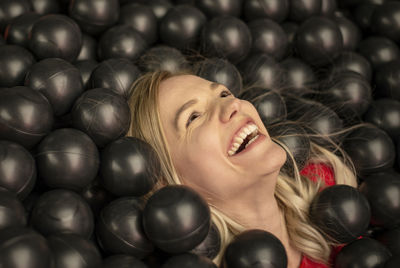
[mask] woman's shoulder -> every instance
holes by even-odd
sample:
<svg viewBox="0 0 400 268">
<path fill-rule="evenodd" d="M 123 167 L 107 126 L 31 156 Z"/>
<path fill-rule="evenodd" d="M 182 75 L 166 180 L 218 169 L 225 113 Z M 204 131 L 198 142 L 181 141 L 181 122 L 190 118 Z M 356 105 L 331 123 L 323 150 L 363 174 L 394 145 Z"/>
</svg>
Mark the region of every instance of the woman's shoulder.
<svg viewBox="0 0 400 268">
<path fill-rule="evenodd" d="M 309 163 L 301 170 L 300 174 L 308 178 L 313 181 L 322 180 L 325 184 L 326 186 L 330 186 L 335 185 L 335 181 L 333 168 L 327 164 L 321 162 L 319 163 L 311 163 L 313 162 Z"/>
</svg>

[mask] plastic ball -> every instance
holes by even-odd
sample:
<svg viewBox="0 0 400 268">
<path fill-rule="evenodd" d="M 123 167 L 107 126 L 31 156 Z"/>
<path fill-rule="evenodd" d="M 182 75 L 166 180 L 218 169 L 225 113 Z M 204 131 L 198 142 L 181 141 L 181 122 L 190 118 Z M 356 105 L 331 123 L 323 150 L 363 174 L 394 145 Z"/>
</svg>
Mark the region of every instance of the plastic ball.
<svg viewBox="0 0 400 268">
<path fill-rule="evenodd" d="M 161 167 L 157 154 L 151 145 L 137 138 L 131 137 L 123 137 L 107 145 L 103 150 L 101 156 L 101 161 L 102 163 L 100 171 L 103 186 L 112 193 L 118 196 L 142 196 L 149 192 L 157 182 L 160 175 Z"/>
<path fill-rule="evenodd" d="M 364 3 L 366 4 L 360 4 L 354 7 L 353 15 L 353 19 L 356 24 L 365 32 L 369 32 L 371 27 L 371 21 L 372 15 L 377 5 L 369 3 Z"/>
<path fill-rule="evenodd" d="M 358 26 L 349 19 L 344 17 L 335 16 L 333 19 L 337 24 L 339 28 L 342 35 L 343 41 L 343 50 L 354 51 L 357 47 L 359 42 L 361 41 L 362 35 L 361 31 Z"/>
<path fill-rule="evenodd" d="M 16 195 L 8 190 L 0 189 L 0 231 L 9 227 L 21 227 L 25 226 L 27 221 L 23 204 L 18 200 Z M 1 243 L 0 246 L 1 249 Z"/>
<path fill-rule="evenodd" d="M 386 230 L 381 234 L 376 237 L 377 240 L 387 247 L 392 254 L 396 256 L 400 256 L 400 229 L 399 227 L 391 229 L 387 230 Z"/>
<path fill-rule="evenodd" d="M 223 16 L 233 16 L 238 17 L 241 15 L 242 3 L 245 1 L 241 0 L 216 0 L 212 1 L 204 0 L 195 0 L 195 5 L 206 14 L 206 16 L 210 18 L 214 17 Z"/>
<path fill-rule="evenodd" d="M 28 12 L 30 9 L 30 1 L 28 0 L 15 0 L 13 1 L 2 1 L 0 5 L 0 32 L 3 33 L 6 26 L 12 19 L 17 17 L 23 14 Z"/>
<path fill-rule="evenodd" d="M 336 0 L 321 0 L 321 10 L 320 14 L 323 16 L 332 17 L 334 13 L 337 9 L 337 4 Z"/>
<path fill-rule="evenodd" d="M 126 254 L 141 259 L 150 254 L 154 248 L 153 244 L 147 238 L 143 230 L 142 223 L 142 203 L 138 198 L 132 197 L 123 197 L 113 201 L 102 209 L 96 227 L 97 240 L 102 248 L 107 252 L 115 254 Z"/>
<path fill-rule="evenodd" d="M 377 6 L 374 10 L 371 17 L 371 28 L 372 32 L 376 33 L 376 34 L 385 36 L 398 43 L 400 40 L 400 23 L 398 20 L 398 16 L 400 16 L 400 3 L 393 1 L 389 1 Z"/>
<path fill-rule="evenodd" d="M 300 59 L 296 58 L 289 58 L 284 59 L 280 64 L 282 71 L 284 80 L 283 85 L 279 90 L 281 92 L 287 94 L 292 94 L 298 96 L 302 96 L 307 94 L 311 92 L 318 85 L 317 78 L 312 68 L 306 63 Z"/>
<path fill-rule="evenodd" d="M 90 241 L 75 234 L 57 234 L 51 236 L 47 238 L 50 249 L 51 248 L 54 266 L 58 268 L 93 268 L 102 266 L 102 259 L 100 253 L 95 245 Z"/>
<path fill-rule="evenodd" d="M 333 241 L 341 243 L 348 243 L 355 239 L 366 231 L 369 224 L 371 214 L 369 204 L 367 200 L 357 189 L 347 185 L 335 185 L 326 188 L 320 192 L 314 197 L 310 207 L 310 220 L 320 229 Z"/>
<path fill-rule="evenodd" d="M 216 17 L 206 23 L 202 30 L 200 39 L 201 45 L 201 50 L 206 57 L 218 57 L 227 59 L 234 64 L 238 63 L 246 57 L 250 51 L 252 39 L 250 31 L 245 23 L 241 20 L 235 17 L 229 16 L 225 16 L 221 17 Z"/>
<path fill-rule="evenodd" d="M 383 64 L 400 58 L 400 51 L 397 45 L 391 40 L 385 37 L 379 36 L 369 36 L 361 41 L 358 46 L 358 52 L 368 59 L 372 65 L 374 70 Z"/>
<path fill-rule="evenodd" d="M 122 6 L 120 13 L 119 22 L 120 24 L 129 25 L 140 33 L 141 33 L 146 42 L 150 45 L 156 42 L 158 38 L 158 30 L 157 19 L 150 6 L 138 3 L 131 3 Z M 162 26 L 163 24 L 159 25 Z"/>
<path fill-rule="evenodd" d="M 256 19 L 258 20 L 253 20 L 247 24 L 252 36 L 252 40 L 251 53 L 264 53 L 269 55 L 277 60 L 281 60 L 285 55 L 287 51 L 288 44 L 288 40 L 287 36 L 285 32 L 280 25 L 272 20 L 268 19 Z"/>
<path fill-rule="evenodd" d="M 70 190 L 59 189 L 46 192 L 39 197 L 35 204 L 31 215 L 30 224 L 41 233 L 46 236 L 62 233 L 71 233 L 79 235 L 85 238 L 90 238 L 94 229 L 94 223 L 92 211 L 86 201 L 78 194 Z"/>
<path fill-rule="evenodd" d="M 96 61 L 97 59 L 97 40 L 92 37 L 86 34 L 83 34 L 82 37 L 82 46 L 79 54 L 77 58 L 76 57 L 76 61 L 88 60 L 92 60 Z"/>
<path fill-rule="evenodd" d="M 238 68 L 241 72 L 243 79 L 244 85 L 250 86 L 261 87 L 271 89 L 275 89 L 280 88 L 282 81 L 282 71 L 279 63 L 275 59 L 271 57 L 266 54 L 253 54 L 241 62 L 238 66 Z"/>
<path fill-rule="evenodd" d="M 129 268 L 133 267 L 138 268 L 146 268 L 149 266 L 146 266 L 143 262 L 136 258 L 132 256 L 119 254 L 120 255 L 113 255 L 103 259 L 102 268 L 116 268 L 114 267 L 123 268 Z"/>
<path fill-rule="evenodd" d="M 252 267 L 256 263 L 261 267 L 270 267 L 283 268 L 287 267 L 287 257 L 285 249 L 279 239 L 269 232 L 255 229 L 256 230 L 248 230 L 241 233 L 228 245 L 225 252 L 223 261 L 227 268 L 243 268 Z"/>
<path fill-rule="evenodd" d="M 91 81 L 90 80 L 91 75 L 94 69 L 98 66 L 98 62 L 93 60 L 81 60 L 83 61 L 78 61 L 74 63 L 75 66 L 80 72 L 81 77 L 83 85 L 83 88 L 86 89 L 90 88 Z"/>
<path fill-rule="evenodd" d="M 393 142 L 386 132 L 372 125 L 364 126 L 355 129 L 344 139 L 343 147 L 352 160 L 359 175 L 364 175 L 385 170 L 393 166 L 395 159 L 395 150 Z"/>
<path fill-rule="evenodd" d="M 194 253 L 198 255 L 204 256 L 212 260 L 213 259 L 217 256 L 220 251 L 221 247 L 221 238 L 220 234 L 216 225 L 212 223 L 208 233 L 205 239 L 198 245 L 193 249 L 190 252 Z"/>
<path fill-rule="evenodd" d="M 368 60 L 363 56 L 357 52 L 349 51 L 342 51 L 335 60 L 330 70 L 330 75 L 334 76 L 338 73 L 342 72 L 351 71 L 355 72 L 361 75 L 369 82 L 371 81 L 372 77 L 372 66 Z"/>
<path fill-rule="evenodd" d="M 172 73 L 181 72 L 189 69 L 189 63 L 181 52 L 177 49 L 169 46 L 159 45 L 149 49 L 142 55 L 138 61 L 139 68 L 145 72 L 161 71 L 162 70 L 168 71 Z"/>
<path fill-rule="evenodd" d="M 374 81 L 376 85 L 375 94 L 378 97 L 386 97 L 395 99 L 400 101 L 400 58 L 386 63 L 379 66 L 374 74 Z"/>
<path fill-rule="evenodd" d="M 50 59 L 45 59 L 32 65 L 25 78 L 25 85 L 40 92 L 48 99 L 52 106 L 55 115 L 58 116 L 69 113 L 75 101 L 84 91 L 83 84 L 79 70 L 69 62 L 59 58 L 48 58 Z"/>
<path fill-rule="evenodd" d="M 400 174 L 393 172 L 379 172 L 381 173 L 372 174 L 366 177 L 363 177 L 363 181 L 358 189 L 367 197 L 371 207 L 371 224 L 375 226 L 379 226 L 388 228 L 392 228 L 400 223 Z"/>
<path fill-rule="evenodd" d="M 41 15 L 49 14 L 60 13 L 61 9 L 61 5 L 60 5 L 59 1 L 47 0 L 30 0 L 31 5 L 34 12 Z"/>
<path fill-rule="evenodd" d="M 99 154 L 96 146 L 92 140 L 84 133 L 78 130 L 69 128 L 55 130 L 45 137 L 40 143 L 37 149 L 36 157 L 38 171 L 39 175 L 48 187 L 55 188 L 64 188 L 79 191 L 86 187 L 96 176 L 99 166 Z"/>
<path fill-rule="evenodd" d="M 78 23 L 82 30 L 84 32 L 90 35 L 97 35 L 110 27 L 118 21 L 118 17 L 120 12 L 120 5 L 118 0 L 98 0 L 94 1 L 90 0 L 76 0 L 70 2 L 68 11 L 70 16 Z"/>
<path fill-rule="evenodd" d="M 128 131 L 130 123 L 130 109 L 125 99 L 116 93 L 108 89 L 101 88 L 97 88 L 86 91 L 78 98 L 73 107 L 72 112 L 72 116 L 73 126 L 89 135 L 98 147 L 103 147 L 112 141 L 124 136 Z"/>
<path fill-rule="evenodd" d="M 130 60 L 122 58 L 112 58 L 114 59 L 109 59 L 102 62 L 94 69 L 91 75 L 91 88 L 107 88 L 120 95 L 127 99 L 130 97 L 132 88 L 131 87 L 132 83 L 140 76 L 140 72 L 137 66 L 133 64 Z"/>
<path fill-rule="evenodd" d="M 0 139 L 3 139 L 16 142 L 28 149 L 30 149 L 40 141 L 45 136 L 50 132 L 54 121 L 52 108 L 48 100 L 40 93 L 27 87 L 18 86 L 13 88 L 5 88 L 0 90 L 0 106 L 3 112 L 0 115 Z M 29 110 L 29 116 L 24 112 Z"/>
<path fill-rule="evenodd" d="M 203 256 L 201 256 L 191 253 L 184 253 L 182 254 L 173 256 L 166 261 L 161 267 L 164 268 L 173 268 L 177 267 L 186 268 L 217 268 L 217 266 L 209 259 Z"/>
<path fill-rule="evenodd" d="M 370 107 L 364 115 L 364 120 L 375 125 L 386 132 L 392 139 L 395 143 L 397 137 L 400 136 L 400 101 L 392 99 L 386 98 L 376 100 L 371 103 Z"/>
<path fill-rule="evenodd" d="M 322 66 L 332 62 L 337 55 L 342 51 L 343 45 L 343 39 L 339 26 L 333 21 L 324 17 L 311 17 L 301 24 L 296 34 L 296 38 L 295 42 L 296 50 L 300 56 L 302 58 L 308 63 L 315 66 Z"/>
<path fill-rule="evenodd" d="M 243 84 L 241 75 L 237 68 L 231 63 L 227 60 L 222 59 L 218 58 L 207 58 L 202 61 L 197 63 L 195 67 L 195 74 L 207 80 L 222 84 L 228 88 L 232 93 L 233 95 L 238 96 L 242 90 Z"/>
<path fill-rule="evenodd" d="M 244 0 L 243 3 L 243 15 L 246 20 L 249 21 L 261 18 L 268 18 L 273 20 L 277 22 L 282 22 L 287 18 L 289 11 L 289 0 Z"/>
<path fill-rule="evenodd" d="M 146 3 L 146 4 L 150 6 L 158 21 L 161 21 L 163 17 L 167 14 L 168 10 L 173 7 L 173 4 L 168 0 L 147 0 Z"/>
<path fill-rule="evenodd" d="M 23 147 L 17 143 L 5 141 L 0 141 L 0 188 L 4 188 L 18 195 L 18 198 L 22 200 L 32 191 L 36 181 L 37 173 L 35 161 L 32 155 Z"/>
<path fill-rule="evenodd" d="M 334 268 L 341 268 L 361 267 L 365 268 L 383 267 L 384 263 L 390 258 L 390 252 L 381 244 L 377 241 L 369 238 L 363 238 L 354 241 L 344 247 L 339 253 L 335 259 Z"/>
<path fill-rule="evenodd" d="M 297 22 L 301 22 L 311 17 L 311 16 L 315 16 L 320 14 L 322 5 L 322 0 L 290 0 L 289 16 L 288 17 L 289 20 Z"/>
<path fill-rule="evenodd" d="M 35 63 L 35 59 L 33 55 L 26 49 L 22 47 L 15 45 L 4 45 L 0 47 L 0 87 L 10 87 L 19 86 L 23 85 L 25 76 L 29 69 L 31 65 Z"/>
<path fill-rule="evenodd" d="M 4 32 L 4 37 L 8 44 L 18 45 L 23 47 L 28 48 L 29 44 L 29 35 L 34 23 L 41 17 L 38 13 L 29 12 L 21 15 L 11 21 L 7 26 Z"/>
<path fill-rule="evenodd" d="M 182 253 L 192 249 L 202 242 L 208 234 L 211 222 L 210 210 L 205 200 L 196 192 L 190 188 L 180 185 L 173 185 L 163 187 L 152 195 L 148 200 L 144 209 L 143 216 L 143 224 L 146 235 L 157 247 L 168 253 Z M 183 208 L 186 213 L 179 213 Z"/>
<path fill-rule="evenodd" d="M 118 25 L 108 29 L 101 37 L 98 44 L 98 55 L 101 60 L 104 60 L 112 58 L 125 58 L 133 61 L 138 59 L 145 50 L 147 48 L 147 44 L 145 40 L 138 31 L 127 25 Z"/>
<path fill-rule="evenodd" d="M 52 263 L 52 256 L 50 248 L 46 239 L 42 235 L 31 229 L 20 227 L 12 227 L 4 230 L 0 231 L 0 266 L 10 268 L 38 268 L 51 267 Z"/>
<path fill-rule="evenodd" d="M 34 24 L 32 28 L 29 40 L 29 47 L 30 49 L 38 59 L 51 58 L 60 58 L 71 62 L 75 60 L 79 54 L 82 44 L 82 33 L 77 23 L 67 16 L 58 14 L 52 14 L 43 16 L 37 21 Z"/>
<path fill-rule="evenodd" d="M 98 178 L 94 180 L 86 187 L 80 192 L 81 195 L 86 201 L 90 206 L 95 217 L 97 219 L 102 209 L 109 203 L 116 198 L 115 197 L 114 195 L 113 195 L 105 189 L 101 185 Z"/>
<path fill-rule="evenodd" d="M 199 39 L 200 31 L 203 26 L 206 22 L 206 16 L 197 8 L 193 6 L 187 5 L 179 5 L 169 9 L 167 14 L 165 15 L 160 23 L 160 40 L 164 43 L 170 46 L 180 49 L 194 49 L 197 47 Z"/>
</svg>

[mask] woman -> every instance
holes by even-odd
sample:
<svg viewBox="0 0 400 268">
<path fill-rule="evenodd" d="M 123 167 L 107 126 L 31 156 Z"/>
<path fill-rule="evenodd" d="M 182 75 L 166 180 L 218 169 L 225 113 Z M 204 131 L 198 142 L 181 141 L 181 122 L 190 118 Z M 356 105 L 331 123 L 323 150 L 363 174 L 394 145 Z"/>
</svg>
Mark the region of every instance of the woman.
<svg viewBox="0 0 400 268">
<path fill-rule="evenodd" d="M 310 202 L 323 183 L 320 179 L 317 183 L 301 175 L 290 153 L 284 145 L 277 140 L 270 137 L 256 109 L 250 102 L 236 98 L 224 85 L 211 82 L 190 74 L 173 74 L 163 71 L 145 74 L 135 82 L 129 103 L 132 111 L 131 127 L 127 135 L 140 138 L 152 145 L 160 157 L 163 175 L 157 188 L 171 184 L 184 184 L 196 190 L 209 204 L 213 221 L 217 226 L 222 238 L 222 249 L 214 261 L 219 264 L 224 249 L 235 235 L 246 229 L 262 229 L 270 232 L 280 239 L 286 250 L 288 259 L 288 267 L 305 267 L 305 262 L 327 264 L 329 260 L 331 245 L 308 219 L 308 210 Z M 338 156 L 311 142 L 312 156 L 308 162 L 327 164 L 323 165 L 334 173 L 336 182 L 356 186 L 355 174 Z M 287 154 L 293 162 L 294 177 L 281 172 L 281 168 L 287 159 Z"/>
</svg>

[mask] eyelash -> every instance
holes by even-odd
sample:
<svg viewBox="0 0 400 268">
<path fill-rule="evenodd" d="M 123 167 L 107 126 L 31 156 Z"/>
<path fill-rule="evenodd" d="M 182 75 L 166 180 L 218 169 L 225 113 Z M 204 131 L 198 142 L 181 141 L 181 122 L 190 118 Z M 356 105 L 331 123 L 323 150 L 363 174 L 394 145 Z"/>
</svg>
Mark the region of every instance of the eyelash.
<svg viewBox="0 0 400 268">
<path fill-rule="evenodd" d="M 186 124 L 186 128 L 201 114 L 199 113 L 195 111 L 196 112 L 194 112 L 190 115 Z M 226 90 L 222 91 L 220 96 L 222 97 L 225 97 L 232 95 L 232 93 Z M 194 115 L 197 115 L 197 117 L 193 118 Z M 226 93 L 226 95 L 224 96 L 223 95 L 223 93 Z"/>
</svg>

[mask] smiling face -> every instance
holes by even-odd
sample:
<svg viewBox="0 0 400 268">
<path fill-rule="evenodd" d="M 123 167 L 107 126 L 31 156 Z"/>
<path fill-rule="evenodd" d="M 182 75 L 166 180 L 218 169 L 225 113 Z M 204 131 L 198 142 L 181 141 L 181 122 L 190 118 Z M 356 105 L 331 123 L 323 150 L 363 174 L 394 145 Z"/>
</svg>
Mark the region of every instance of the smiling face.
<svg viewBox="0 0 400 268">
<path fill-rule="evenodd" d="M 163 127 L 174 164 L 184 183 L 198 190 L 202 195 L 212 199 L 228 200 L 235 197 L 251 187 L 257 187 L 258 183 L 267 178 L 276 177 L 286 158 L 286 152 L 278 145 L 272 141 L 256 109 L 250 102 L 235 98 L 225 86 L 191 75 L 182 75 L 169 78 L 161 82 L 159 90 L 159 110 Z M 232 154 L 241 142 L 240 135 L 245 141 L 257 136 L 248 147 L 238 153 Z M 254 130 L 256 125 L 259 130 Z M 243 129 L 247 126 L 248 130 Z"/>
</svg>

